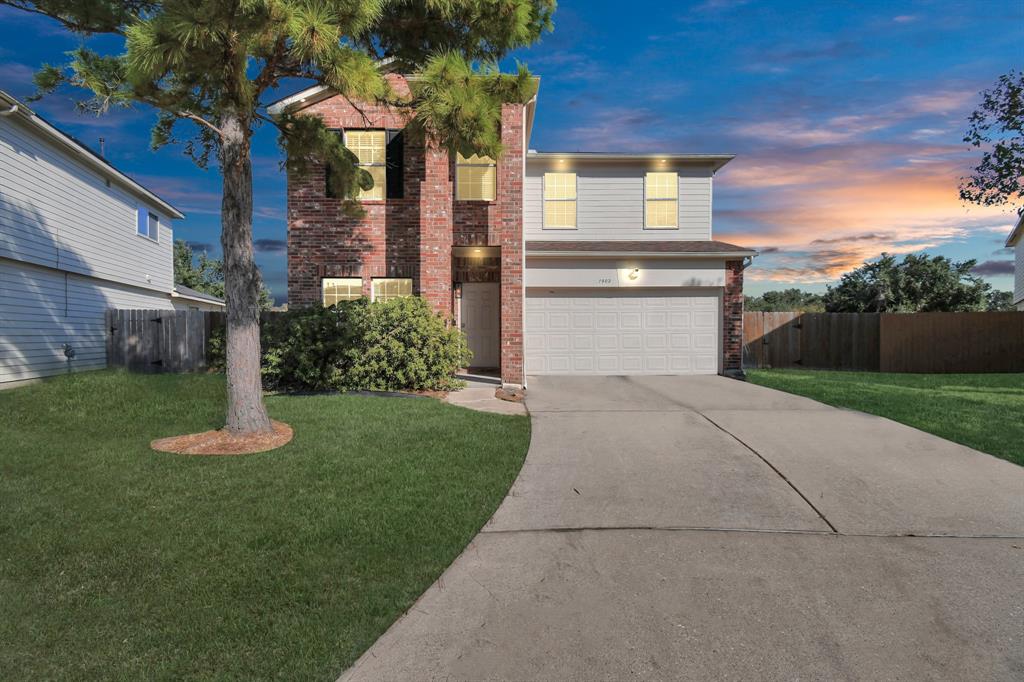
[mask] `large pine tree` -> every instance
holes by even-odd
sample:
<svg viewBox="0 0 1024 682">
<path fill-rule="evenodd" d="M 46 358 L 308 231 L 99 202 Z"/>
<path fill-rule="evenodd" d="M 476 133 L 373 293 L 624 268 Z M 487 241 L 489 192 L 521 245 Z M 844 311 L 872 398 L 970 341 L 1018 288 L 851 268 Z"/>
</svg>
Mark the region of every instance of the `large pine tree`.
<svg viewBox="0 0 1024 682">
<path fill-rule="evenodd" d="M 533 44 L 550 26 L 556 0 L 0 0 L 0 4 L 46 15 L 81 35 L 110 34 L 123 37 L 124 52 L 105 55 L 83 44 L 64 64 L 44 67 L 35 78 L 42 94 L 67 84 L 88 90 L 83 106 L 96 112 L 141 103 L 159 111 L 152 135 L 155 148 L 179 140 L 198 165 L 215 158 L 223 178 L 222 230 L 227 318 L 227 430 L 236 433 L 268 431 L 271 427 L 261 396 L 259 321 L 260 276 L 253 259 L 251 142 L 261 124 L 275 125 L 295 171 L 311 159 L 330 162 L 338 196 L 353 197 L 373 179 L 355 166 L 355 157 L 313 116 L 272 120 L 265 111 L 266 100 L 284 78 L 298 78 L 328 86 L 351 100 L 386 103 L 416 111 L 415 124 L 420 133 L 449 149 L 500 155 L 500 104 L 529 99 L 533 83 L 524 67 L 513 75 L 501 75 L 495 64 L 512 50 Z M 399 98 L 390 88 L 379 65 L 416 76 L 412 97 Z"/>
</svg>

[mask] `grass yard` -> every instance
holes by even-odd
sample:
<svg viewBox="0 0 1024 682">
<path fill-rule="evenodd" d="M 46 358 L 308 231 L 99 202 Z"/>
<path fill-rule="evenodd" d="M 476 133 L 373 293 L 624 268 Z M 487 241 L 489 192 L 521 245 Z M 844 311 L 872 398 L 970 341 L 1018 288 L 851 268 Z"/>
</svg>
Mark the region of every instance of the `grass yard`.
<svg viewBox="0 0 1024 682">
<path fill-rule="evenodd" d="M 334 679 L 406 609 L 454 559 L 494 511 L 519 470 L 529 444 L 529 418 L 478 413 L 427 399 L 392 399 L 340 396 L 277 396 L 267 399 L 270 415 L 295 427 L 294 442 L 274 452 L 238 457 L 192 457 L 155 453 L 147 447 L 152 438 L 217 428 L 221 423 L 226 392 L 221 375 L 146 376 L 109 371 L 74 375 L 0 393 L 0 665 L 4 679 Z"/>
<path fill-rule="evenodd" d="M 747 371 L 750 382 L 811 398 L 834 406 L 850 408 L 888 418 L 988 453 L 1020 465 L 1024 463 L 1024 374 L 909 374 L 776 369 Z"/>
</svg>

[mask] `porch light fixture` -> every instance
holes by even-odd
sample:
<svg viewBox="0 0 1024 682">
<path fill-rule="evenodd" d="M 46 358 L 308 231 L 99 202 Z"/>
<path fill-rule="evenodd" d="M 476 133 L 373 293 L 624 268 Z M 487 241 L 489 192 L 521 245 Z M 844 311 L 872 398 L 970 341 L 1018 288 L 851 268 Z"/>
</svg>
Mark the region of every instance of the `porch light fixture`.
<svg viewBox="0 0 1024 682">
<path fill-rule="evenodd" d="M 638 279 L 640 275 L 640 268 L 634 268 L 628 273 L 627 277 L 632 281 L 634 281 Z"/>
</svg>

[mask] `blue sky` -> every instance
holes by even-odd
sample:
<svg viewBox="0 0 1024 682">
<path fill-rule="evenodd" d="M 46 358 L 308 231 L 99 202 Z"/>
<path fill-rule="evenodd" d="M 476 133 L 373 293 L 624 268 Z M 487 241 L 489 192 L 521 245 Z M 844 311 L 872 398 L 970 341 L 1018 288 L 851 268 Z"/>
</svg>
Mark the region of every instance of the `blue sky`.
<svg viewBox="0 0 1024 682">
<path fill-rule="evenodd" d="M 748 274 L 748 294 L 792 285 L 819 291 L 839 274 L 878 254 L 926 251 L 959 259 L 974 258 L 993 285 L 1010 290 L 1010 254 L 1001 247 L 1014 219 L 1011 210 L 964 206 L 957 197 L 957 179 L 967 173 L 978 155 L 961 142 L 967 116 L 1000 74 L 1024 67 L 1024 3 L 993 0 L 877 2 L 774 2 L 767 0 L 707 0 L 692 3 L 636 0 L 628 4 L 563 0 L 555 17 L 556 29 L 538 45 L 515 55 L 543 79 L 531 147 L 540 150 L 731 152 L 739 156 L 715 177 L 714 237 L 763 250 Z M 77 114 L 69 91 L 32 105 L 41 114 L 94 148 L 103 136 L 108 159 L 184 211 L 188 218 L 175 224 L 175 234 L 216 255 L 219 251 L 219 179 L 215 170 L 197 170 L 177 147 L 151 152 L 147 143 L 154 112 L 143 109 L 118 112 L 99 118 Z M 285 185 L 273 131 L 260 131 L 254 149 L 256 256 L 269 286 L 279 300 L 285 300 Z M 43 62 L 56 62 L 79 42 L 46 19 L 0 7 L 0 87 L 18 97 L 31 94 L 31 73 Z M 282 96 L 300 88 L 301 82 L 282 86 Z"/>
</svg>

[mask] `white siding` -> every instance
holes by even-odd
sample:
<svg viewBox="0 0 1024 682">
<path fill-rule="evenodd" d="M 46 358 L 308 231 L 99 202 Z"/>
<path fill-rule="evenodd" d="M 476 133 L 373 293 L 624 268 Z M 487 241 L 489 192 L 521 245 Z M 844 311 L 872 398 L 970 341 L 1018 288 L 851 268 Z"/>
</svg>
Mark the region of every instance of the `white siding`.
<svg viewBox="0 0 1024 682">
<path fill-rule="evenodd" d="M 1017 305 L 1018 310 L 1024 311 L 1024 237 L 1021 237 L 1017 242 L 1014 248 L 1015 254 L 1015 271 L 1014 300 Z"/>
<path fill-rule="evenodd" d="M 106 366 L 105 311 L 109 308 L 135 308 L 168 309 L 172 307 L 167 294 L 0 258 L 0 383 L 47 376 L 67 372 L 102 368 Z M 70 362 L 64 355 L 63 344 L 71 344 L 76 356 Z"/>
<path fill-rule="evenodd" d="M 653 241 L 676 240 L 711 240 L 712 168 L 687 165 L 672 167 L 649 167 L 642 162 L 609 164 L 574 160 L 564 165 L 556 165 L 545 159 L 527 159 L 524 186 L 524 231 L 526 240 L 649 240 Z M 644 229 L 644 176 L 650 171 L 673 171 L 679 174 L 679 229 Z M 577 173 L 577 230 L 543 229 L 543 173 L 561 171 Z"/>
<path fill-rule="evenodd" d="M 173 236 L 169 218 L 151 206 L 146 206 L 114 182 L 108 188 L 104 178 L 38 135 L 15 117 L 0 117 L 0 256 L 168 293 L 172 290 L 172 262 Z M 137 235 L 137 210 L 140 205 L 159 216 L 160 226 L 159 241 L 154 241 Z"/>
</svg>

